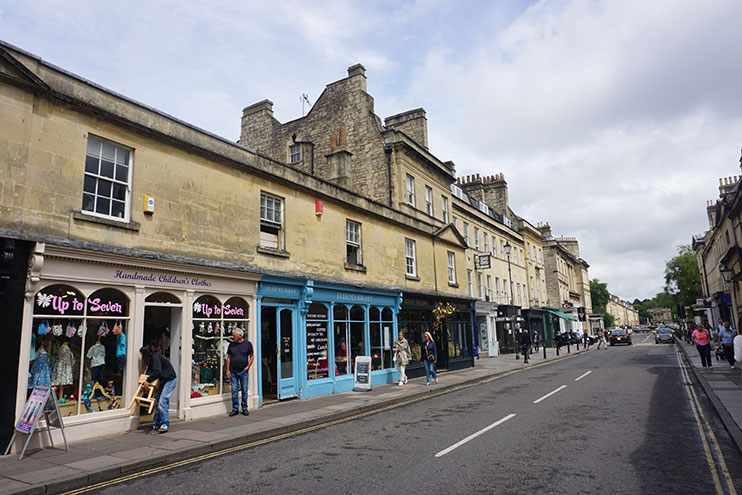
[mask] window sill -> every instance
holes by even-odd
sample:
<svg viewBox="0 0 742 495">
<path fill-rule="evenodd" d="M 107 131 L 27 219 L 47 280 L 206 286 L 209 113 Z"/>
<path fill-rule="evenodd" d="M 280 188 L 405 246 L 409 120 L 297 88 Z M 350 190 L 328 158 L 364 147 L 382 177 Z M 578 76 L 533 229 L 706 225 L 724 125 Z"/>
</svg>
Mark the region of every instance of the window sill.
<svg viewBox="0 0 742 495">
<path fill-rule="evenodd" d="M 448 286 L 456 288 L 460 287 L 458 286 L 460 285 L 454 282 L 450 282 L 449 280 L 448 285 Z"/>
<path fill-rule="evenodd" d="M 346 262 L 344 266 L 346 270 L 361 272 L 365 273 L 367 270 L 365 266 L 364 265 L 360 265 L 350 264 Z"/>
<path fill-rule="evenodd" d="M 73 219 L 83 221 L 119 228 L 139 232 L 141 225 L 138 223 L 133 221 L 125 222 L 90 215 L 78 210 L 73 210 L 72 215 Z"/>
<path fill-rule="evenodd" d="M 285 258 L 290 258 L 290 253 L 284 250 L 280 250 L 261 246 L 257 246 L 256 251 L 260 253 L 273 256 Z"/>
<path fill-rule="evenodd" d="M 407 280 L 418 281 L 420 281 L 420 279 L 418 276 L 414 276 L 412 275 L 406 274 L 406 276 L 405 276 Z"/>
</svg>

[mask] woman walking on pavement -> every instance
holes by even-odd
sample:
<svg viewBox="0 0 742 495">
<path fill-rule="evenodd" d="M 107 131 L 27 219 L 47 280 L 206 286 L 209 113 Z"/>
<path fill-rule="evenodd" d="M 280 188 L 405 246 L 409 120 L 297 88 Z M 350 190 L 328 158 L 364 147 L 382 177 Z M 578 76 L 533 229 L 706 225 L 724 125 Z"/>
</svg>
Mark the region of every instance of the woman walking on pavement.
<svg viewBox="0 0 742 495">
<path fill-rule="evenodd" d="M 719 341 L 724 352 L 724 357 L 729 362 L 730 368 L 734 369 L 734 364 L 735 360 L 734 355 L 733 343 L 735 332 L 731 330 L 729 322 L 725 322 L 723 329 L 719 333 Z"/>
<path fill-rule="evenodd" d="M 708 330 L 701 325 L 697 325 L 696 329 L 692 335 L 692 339 L 696 345 L 698 351 L 701 358 L 702 366 L 704 368 L 712 369 L 711 354 L 711 335 Z"/>
<path fill-rule="evenodd" d="M 425 368 L 427 384 L 426 385 L 431 385 L 431 374 L 435 384 L 438 383 L 437 375 L 435 370 L 435 366 L 437 359 L 437 350 L 436 345 L 432 338 L 432 336 L 429 332 L 425 332 L 424 336 L 425 340 L 423 347 L 423 352 L 422 356 Z"/>
<path fill-rule="evenodd" d="M 404 332 L 399 330 L 398 339 L 394 342 L 393 349 L 395 359 L 394 359 L 399 371 L 399 385 L 401 386 L 407 383 L 407 377 L 405 373 L 405 369 L 411 358 L 411 350 L 408 342 L 404 336 Z"/>
</svg>

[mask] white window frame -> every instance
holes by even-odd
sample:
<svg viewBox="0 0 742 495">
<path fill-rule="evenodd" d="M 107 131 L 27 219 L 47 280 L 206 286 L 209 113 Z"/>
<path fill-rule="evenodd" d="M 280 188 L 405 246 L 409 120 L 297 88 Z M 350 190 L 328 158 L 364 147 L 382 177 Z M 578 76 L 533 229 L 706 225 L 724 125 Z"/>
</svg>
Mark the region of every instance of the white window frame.
<svg viewBox="0 0 742 495">
<path fill-rule="evenodd" d="M 425 190 L 426 210 L 428 215 L 434 216 L 433 199 L 433 191 L 431 187 L 426 185 Z"/>
<path fill-rule="evenodd" d="M 492 278 L 490 274 L 486 274 L 487 294 L 487 301 L 492 302 Z"/>
<path fill-rule="evenodd" d="M 478 272 L 477 275 L 478 295 L 480 300 L 484 300 L 484 293 L 483 282 L 482 273 Z"/>
<path fill-rule="evenodd" d="M 131 188 L 134 150 L 133 149 L 93 135 L 88 135 L 86 147 L 85 162 L 83 167 L 84 177 L 81 212 L 87 215 L 108 219 L 123 223 L 130 221 L 131 199 Z M 113 202 L 123 203 L 123 216 L 115 216 L 111 214 Z M 111 164 L 111 176 L 101 174 L 102 161 Z M 102 205 L 104 201 L 108 202 L 108 213 L 103 213 L 96 211 Z M 121 176 L 117 176 L 118 168 L 122 169 L 126 166 L 126 180 L 121 180 Z M 115 197 L 115 190 L 123 188 L 124 200 Z M 110 184 L 108 193 L 102 193 L 106 183 Z M 92 201 L 91 209 L 86 209 L 86 202 Z M 112 157 L 107 153 L 113 153 Z M 92 168 L 96 169 L 94 174 Z"/>
<path fill-rule="evenodd" d="M 517 287 L 518 303 L 519 306 L 522 306 L 521 287 L 521 285 L 520 283 L 516 283 Z"/>
<path fill-rule="evenodd" d="M 484 231 L 483 236 L 483 251 L 487 253 L 489 253 L 489 245 L 488 241 L 489 237 Z"/>
<path fill-rule="evenodd" d="M 346 263 L 359 266 L 363 264 L 362 251 L 362 240 L 361 223 L 346 219 Z M 348 262 L 348 252 L 351 248 L 356 250 L 356 262 L 352 263 Z"/>
<path fill-rule="evenodd" d="M 480 247 L 479 238 L 479 231 L 478 227 L 474 227 L 473 229 L 474 239 L 474 246 L 477 251 L 479 251 Z"/>
<path fill-rule="evenodd" d="M 441 199 L 442 217 L 445 224 L 449 224 L 449 216 L 448 199 L 445 195 L 441 195 Z"/>
<path fill-rule="evenodd" d="M 414 240 L 406 238 L 405 241 L 405 250 L 406 272 L 406 276 L 417 277 L 416 262 L 416 244 Z"/>
<path fill-rule="evenodd" d="M 415 178 L 407 173 L 406 178 L 406 199 L 408 205 L 415 207 Z"/>
<path fill-rule="evenodd" d="M 289 146 L 289 164 L 293 164 L 301 162 L 301 146 L 298 144 L 294 144 Z"/>
<path fill-rule="evenodd" d="M 469 226 L 467 222 L 463 222 L 463 234 L 465 242 L 468 248 L 469 244 L 470 245 L 469 241 L 469 237 L 468 226 Z"/>
<path fill-rule="evenodd" d="M 500 286 L 500 281 L 499 277 L 495 277 L 495 286 L 496 300 L 497 304 L 500 304 L 501 299 Z"/>
<path fill-rule="evenodd" d="M 260 245 L 271 249 L 284 250 L 284 199 L 261 190 L 260 199 Z M 263 234 L 264 232 L 269 235 L 275 235 L 277 247 L 269 245 L 267 238 L 265 240 Z M 268 230 L 277 230 L 276 234 Z M 279 206 L 278 210 L 275 205 Z"/>
<path fill-rule="evenodd" d="M 455 257 L 455 253 L 451 251 L 447 251 L 448 269 L 448 280 L 449 284 L 456 284 L 456 280 Z"/>
<path fill-rule="evenodd" d="M 468 293 L 469 297 L 473 297 L 473 283 L 472 270 L 467 270 L 467 277 Z"/>
</svg>

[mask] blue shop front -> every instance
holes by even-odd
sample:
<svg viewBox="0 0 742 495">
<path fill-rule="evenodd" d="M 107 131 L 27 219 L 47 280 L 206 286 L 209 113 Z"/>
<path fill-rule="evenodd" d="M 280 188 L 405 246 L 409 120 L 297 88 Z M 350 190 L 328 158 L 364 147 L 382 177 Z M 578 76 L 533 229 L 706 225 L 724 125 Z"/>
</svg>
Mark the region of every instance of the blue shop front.
<svg viewBox="0 0 742 495">
<path fill-rule="evenodd" d="M 261 403 L 297 397 L 303 399 L 353 390 L 353 365 L 357 356 L 370 356 L 372 364 L 371 384 L 376 385 L 398 381 L 398 373 L 392 361 L 392 346 L 397 334 L 397 319 L 402 299 L 401 293 L 359 287 L 338 285 L 310 280 L 265 277 L 258 283 L 258 340 L 256 350 L 259 366 L 258 384 Z"/>
</svg>

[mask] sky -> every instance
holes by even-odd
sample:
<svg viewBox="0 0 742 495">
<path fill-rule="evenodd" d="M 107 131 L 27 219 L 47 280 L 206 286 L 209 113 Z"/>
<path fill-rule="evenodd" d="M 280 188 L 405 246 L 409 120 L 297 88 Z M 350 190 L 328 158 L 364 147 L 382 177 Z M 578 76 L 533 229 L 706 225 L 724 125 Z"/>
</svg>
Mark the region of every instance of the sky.
<svg viewBox="0 0 742 495">
<path fill-rule="evenodd" d="M 455 161 L 457 176 L 505 174 L 512 210 L 532 223 L 549 221 L 554 234 L 578 237 L 581 255 L 590 265 L 589 276 L 607 284 L 610 292 L 626 300 L 650 298 L 664 289 L 664 263 L 677 253 L 678 246 L 707 231 L 706 201 L 718 198 L 719 178 L 739 175 L 742 137 L 742 2 L 735 0 L 572 0 L 516 1 L 512 0 L 280 1 L 227 0 L 219 2 L 171 1 L 0 1 L 0 38 L 68 71 L 228 139 L 237 141 L 242 108 L 267 98 L 274 102 L 274 116 L 282 122 L 302 117 L 302 93 L 313 103 L 327 84 L 346 77 L 348 66 L 363 63 L 377 114 L 382 118 L 422 106 L 427 112 L 430 151 L 443 161 Z"/>
</svg>

